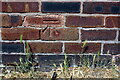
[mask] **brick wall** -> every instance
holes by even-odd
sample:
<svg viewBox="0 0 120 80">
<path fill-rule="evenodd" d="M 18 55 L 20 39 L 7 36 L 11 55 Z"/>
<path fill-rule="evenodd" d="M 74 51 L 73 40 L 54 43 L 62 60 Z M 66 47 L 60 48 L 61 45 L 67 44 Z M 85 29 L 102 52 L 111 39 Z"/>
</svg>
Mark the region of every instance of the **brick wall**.
<svg viewBox="0 0 120 80">
<path fill-rule="evenodd" d="M 85 55 L 89 55 L 96 54 L 100 51 L 101 56 L 116 56 L 116 62 L 119 62 L 120 60 L 120 15 L 119 17 L 120 11 L 120 2 L 116 0 L 117 1 L 96 1 L 88 0 L 84 1 L 76 0 L 75 1 L 71 0 L 62 1 L 54 0 L 43 0 L 39 1 L 24 2 L 18 1 L 4 1 L 0 2 L 0 8 L 1 6 L 0 13 L 0 20 L 1 18 L 0 27 L 1 31 L 0 32 L 1 55 L 2 57 L 1 62 L 6 63 L 14 62 L 15 61 L 17 57 L 16 56 L 24 55 L 25 53 L 25 42 L 29 42 L 28 43 L 30 47 L 30 51 L 34 54 L 37 55 L 38 60 L 41 61 L 44 59 L 45 55 L 48 57 L 54 56 L 53 57 L 64 55 L 64 53 L 66 53 L 74 56 L 78 54 L 78 53 L 82 55 L 81 53 L 82 51 L 82 47 L 81 47 L 84 41 L 87 40 L 87 45 L 85 46 L 84 53 Z M 23 38 L 23 43 L 20 43 L 20 35 L 23 35 L 22 40 Z M 57 57 L 57 59 L 59 58 L 61 57 Z M 52 58 L 47 58 L 50 59 Z"/>
</svg>

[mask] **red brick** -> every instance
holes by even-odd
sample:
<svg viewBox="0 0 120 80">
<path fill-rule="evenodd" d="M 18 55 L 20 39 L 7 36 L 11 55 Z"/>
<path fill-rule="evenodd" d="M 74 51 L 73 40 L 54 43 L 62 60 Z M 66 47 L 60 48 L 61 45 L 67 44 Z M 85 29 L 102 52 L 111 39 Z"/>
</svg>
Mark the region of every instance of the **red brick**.
<svg viewBox="0 0 120 80">
<path fill-rule="evenodd" d="M 23 26 L 28 26 L 41 27 L 48 27 L 46 26 L 51 27 L 62 27 L 64 23 L 63 18 L 64 20 L 64 17 L 59 15 L 46 15 L 42 16 L 29 16 L 25 17 L 24 21 Z"/>
<path fill-rule="evenodd" d="M 103 27 L 104 19 L 104 17 L 98 16 L 100 17 L 86 16 L 87 17 L 83 16 L 67 16 L 66 19 L 66 26 L 69 27 Z"/>
<path fill-rule="evenodd" d="M 1 22 L 0 20 L 0 26 L 10 26 L 12 24 L 10 22 L 11 20 L 9 16 L 10 15 L 1 14 L 0 17 Z"/>
<path fill-rule="evenodd" d="M 64 28 L 60 29 L 52 29 L 48 28 L 46 29 L 41 31 L 41 39 L 44 40 L 78 40 L 79 38 L 79 34 L 77 29 L 72 28 L 68 28 L 64 29 L 66 28 L 62 29 Z"/>
<path fill-rule="evenodd" d="M 39 6 L 38 8 L 39 4 L 38 2 L 2 2 L 2 12 L 38 12 L 39 10 Z"/>
<path fill-rule="evenodd" d="M 21 26 L 22 24 L 22 16 L 17 16 L 13 15 L 9 16 L 11 15 L 2 14 L 0 15 L 1 23 L 0 21 L 0 26 L 8 27 L 13 26 L 13 27 L 17 26 Z"/>
<path fill-rule="evenodd" d="M 82 30 L 81 33 L 81 39 L 84 40 L 89 40 L 93 41 L 98 40 L 115 40 L 116 36 L 116 30 Z M 109 35 L 110 35 L 110 36 L 109 37 Z"/>
<path fill-rule="evenodd" d="M 112 54 L 120 54 L 120 43 L 115 43 L 117 44 L 104 44 L 104 49 L 103 47 L 104 51 L 103 49 L 104 54 L 109 54 L 107 53 Z"/>
<path fill-rule="evenodd" d="M 119 28 L 120 28 L 120 16 L 108 16 L 110 17 L 106 17 L 106 20 L 105 27 L 110 28 L 116 28 L 114 27 Z"/>
<path fill-rule="evenodd" d="M 30 49 L 32 53 L 61 53 L 62 51 L 62 43 L 49 43 L 35 42 L 31 42 L 30 44 L 29 42 Z"/>
<path fill-rule="evenodd" d="M 82 47 L 81 49 L 82 43 L 65 43 L 65 53 L 81 53 L 82 51 Z M 87 43 L 83 50 L 85 54 L 86 53 L 95 53 L 99 51 L 100 51 L 101 47 L 101 44 L 99 43 Z"/>
<path fill-rule="evenodd" d="M 84 2 L 83 5 L 83 13 L 88 14 L 120 14 L 120 2 Z"/>
<path fill-rule="evenodd" d="M 20 35 L 23 35 L 23 40 L 30 40 L 39 39 L 40 38 L 39 35 L 39 30 L 35 29 L 27 28 L 2 28 L 1 31 L 2 36 L 2 40 L 20 40 Z"/>
</svg>

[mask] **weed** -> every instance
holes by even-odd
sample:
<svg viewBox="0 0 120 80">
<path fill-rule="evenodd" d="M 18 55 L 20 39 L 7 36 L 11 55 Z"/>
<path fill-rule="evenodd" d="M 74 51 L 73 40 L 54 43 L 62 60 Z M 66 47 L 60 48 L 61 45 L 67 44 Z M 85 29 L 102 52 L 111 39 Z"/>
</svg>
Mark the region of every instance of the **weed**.
<svg viewBox="0 0 120 80">
<path fill-rule="evenodd" d="M 34 65 L 33 56 L 31 52 L 29 52 L 30 50 L 29 44 L 26 42 L 25 41 L 26 50 L 26 54 L 25 59 L 24 61 L 22 57 L 19 58 L 19 63 L 15 62 L 15 63 L 17 66 L 16 65 L 16 70 L 22 73 L 31 72 L 29 71 L 34 71 Z M 20 39 L 20 43 L 24 42 L 22 40 L 22 38 L 23 36 L 21 34 Z"/>
</svg>

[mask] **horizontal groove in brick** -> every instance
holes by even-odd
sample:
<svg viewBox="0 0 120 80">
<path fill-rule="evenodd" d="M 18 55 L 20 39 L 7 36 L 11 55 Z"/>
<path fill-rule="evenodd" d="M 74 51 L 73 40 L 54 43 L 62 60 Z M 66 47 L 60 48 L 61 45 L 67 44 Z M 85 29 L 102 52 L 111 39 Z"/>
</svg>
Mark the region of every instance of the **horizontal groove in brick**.
<svg viewBox="0 0 120 80">
<path fill-rule="evenodd" d="M 60 13 L 58 12 L 63 13 L 79 13 L 80 11 L 80 2 L 42 2 L 42 12 L 46 12 L 47 14 L 47 12 L 51 13 L 55 12 L 56 13 Z"/>
<path fill-rule="evenodd" d="M 117 54 L 115 55 L 120 54 L 120 43 L 112 44 L 106 44 L 108 43 L 104 44 L 103 51 L 104 54 Z"/>
<path fill-rule="evenodd" d="M 24 51 L 24 44 L 20 43 L 8 42 L 10 43 L 6 42 L 8 43 L 4 42 L 2 44 L 2 52 L 11 53 L 23 53 Z"/>
<path fill-rule="evenodd" d="M 78 54 L 78 53 L 81 54 L 81 52 L 88 53 L 97 53 L 99 51 L 100 53 L 101 48 L 101 44 L 99 43 L 87 43 L 87 44 L 82 50 L 82 47 L 80 47 L 84 44 L 80 43 L 65 43 L 65 53 L 71 53 L 75 54 L 73 53 Z"/>
<path fill-rule="evenodd" d="M 17 12 L 21 13 L 22 11 L 22 13 L 27 12 L 39 12 L 39 3 L 37 2 L 2 2 L 2 12 L 6 12 L 19 13 Z"/>
<path fill-rule="evenodd" d="M 90 26 L 90 28 L 95 27 L 103 27 L 104 19 L 105 18 L 101 16 L 97 17 L 93 16 L 67 16 L 66 19 L 66 26 L 69 27 L 85 27 L 89 28 Z"/>
<path fill-rule="evenodd" d="M 22 35 L 22 39 L 25 40 L 35 40 L 40 39 L 40 34 L 38 33 L 40 33 L 38 29 L 24 28 L 2 28 L 1 31 L 2 40 L 20 40 L 20 36 Z"/>
<path fill-rule="evenodd" d="M 1 18 L 0 26 L 6 27 L 10 27 L 13 26 L 11 27 L 21 26 L 22 24 L 22 16 L 16 15 L 10 15 L 12 16 L 4 14 L 0 14 L 0 20 Z"/>
<path fill-rule="evenodd" d="M 88 14 L 120 14 L 120 2 L 84 2 L 83 7 L 83 13 Z"/>
<path fill-rule="evenodd" d="M 110 16 L 106 17 L 106 21 L 105 19 L 106 23 L 105 21 L 105 27 L 108 28 L 120 28 L 120 16 Z"/>
<path fill-rule="evenodd" d="M 81 40 L 89 40 L 93 41 L 98 40 L 105 40 L 106 41 L 111 40 L 115 40 L 116 36 L 116 30 L 81 30 Z"/>
<path fill-rule="evenodd" d="M 64 23 L 64 17 L 60 15 L 45 15 L 43 16 L 29 16 L 25 17 L 23 24 L 23 26 L 27 26 L 40 27 L 62 27 Z"/>
<path fill-rule="evenodd" d="M 62 43 L 52 43 L 38 42 L 31 42 L 29 43 L 30 49 L 30 51 L 33 53 L 61 53 L 62 51 Z"/>
<path fill-rule="evenodd" d="M 79 33 L 77 29 L 73 28 L 69 28 L 63 29 L 65 28 L 57 29 L 52 29 L 49 28 L 41 30 L 41 39 L 44 40 L 78 40 L 79 38 Z"/>
</svg>

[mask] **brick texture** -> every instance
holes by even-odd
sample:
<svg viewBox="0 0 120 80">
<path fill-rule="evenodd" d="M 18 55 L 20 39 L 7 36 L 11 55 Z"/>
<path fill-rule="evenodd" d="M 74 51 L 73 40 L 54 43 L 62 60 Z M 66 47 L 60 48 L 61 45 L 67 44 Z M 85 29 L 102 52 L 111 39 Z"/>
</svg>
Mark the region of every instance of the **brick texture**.
<svg viewBox="0 0 120 80">
<path fill-rule="evenodd" d="M 39 32 L 40 31 L 36 29 L 26 28 L 2 28 L 1 30 L 2 40 L 20 40 L 20 36 L 23 35 L 23 40 L 31 40 L 40 39 Z"/>
<path fill-rule="evenodd" d="M 82 47 L 82 43 L 65 43 L 65 53 L 74 53 L 72 54 L 76 53 L 77 53 L 77 54 L 82 52 L 87 53 L 98 53 L 96 52 L 100 51 L 101 47 L 101 44 L 99 43 L 89 43 L 85 46 L 83 50 L 82 51 L 81 45 Z"/>
<path fill-rule="evenodd" d="M 39 7 L 37 6 L 39 6 L 38 2 L 2 2 L 2 12 L 10 12 L 14 13 L 21 12 L 39 12 Z"/>
<path fill-rule="evenodd" d="M 23 53 L 24 51 L 24 45 L 21 43 L 4 43 L 6 42 L 2 43 L 2 52 L 5 53 L 3 52 L 10 53 Z"/>
<path fill-rule="evenodd" d="M 120 44 L 119 43 L 117 44 L 104 44 L 104 49 L 103 47 L 104 51 L 103 49 L 104 54 L 108 54 L 106 53 L 113 54 L 120 54 L 120 50 L 119 47 L 120 49 Z"/>
<path fill-rule="evenodd" d="M 78 12 L 76 13 L 80 12 L 80 2 L 42 2 L 42 12 L 52 12 L 50 13 L 56 12 L 69 13 L 73 13 Z"/>
<path fill-rule="evenodd" d="M 120 2 L 84 2 L 83 7 L 83 13 L 88 14 L 120 14 Z"/>
<path fill-rule="evenodd" d="M 30 49 L 32 53 L 61 53 L 62 51 L 62 43 L 49 43 L 35 42 L 31 42 L 30 44 L 29 42 Z"/>
<path fill-rule="evenodd" d="M 22 24 L 22 16 L 20 16 L 10 15 L 12 16 L 8 15 L 2 14 L 0 15 L 1 23 L 0 21 L 0 26 L 6 27 L 10 27 L 13 26 L 14 27 L 23 25 Z"/>
<path fill-rule="evenodd" d="M 9 16 L 4 14 L 5 15 L 1 14 L 3 15 L 0 15 L 0 21 L 1 19 L 0 24 L 0 26 L 10 26 L 10 22 L 11 20 Z"/>
<path fill-rule="evenodd" d="M 66 28 L 58 29 L 54 29 L 46 28 L 48 29 L 43 29 L 41 32 L 41 39 L 44 40 L 78 40 L 79 38 L 79 34 L 77 29 L 72 28 L 68 28 L 64 29 Z"/>
<path fill-rule="evenodd" d="M 84 40 L 89 40 L 93 41 L 98 40 L 107 40 L 105 41 L 110 40 L 115 40 L 116 36 L 116 31 L 114 30 L 82 30 L 81 33 L 81 39 Z M 109 37 L 109 35 L 110 35 L 110 36 Z"/>
<path fill-rule="evenodd" d="M 106 23 L 105 27 L 110 28 L 120 28 L 120 16 L 108 16 L 110 17 L 106 17 Z"/>
<path fill-rule="evenodd" d="M 101 16 L 97 17 L 91 16 L 84 17 L 86 16 L 67 16 L 66 19 L 66 26 L 69 27 L 103 27 L 103 25 L 104 17 L 99 17 Z"/>
<path fill-rule="evenodd" d="M 46 15 L 44 16 L 28 16 L 24 19 L 23 26 L 28 26 L 41 27 L 62 27 L 64 23 L 63 19 L 64 21 L 64 17 L 59 15 Z"/>
</svg>

